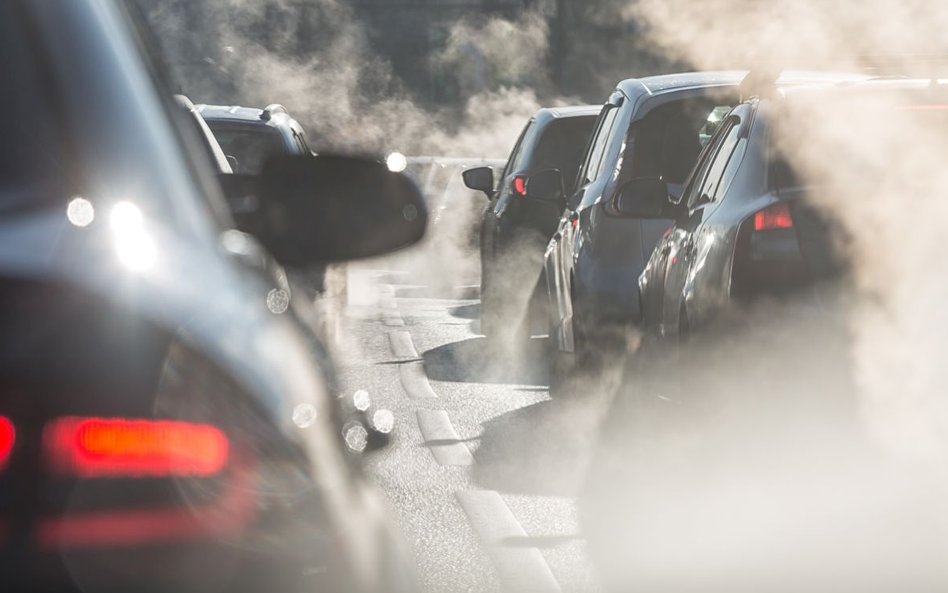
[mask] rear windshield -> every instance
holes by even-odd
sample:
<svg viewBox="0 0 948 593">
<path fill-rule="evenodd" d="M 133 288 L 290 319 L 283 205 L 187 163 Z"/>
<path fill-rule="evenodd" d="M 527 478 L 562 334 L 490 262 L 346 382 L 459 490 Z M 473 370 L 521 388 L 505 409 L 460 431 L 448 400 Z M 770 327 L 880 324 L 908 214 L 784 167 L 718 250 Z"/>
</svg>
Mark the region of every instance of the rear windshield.
<svg viewBox="0 0 948 593">
<path fill-rule="evenodd" d="M 576 178 L 579 168 L 596 121 L 597 115 L 574 117 L 555 120 L 544 129 L 533 155 L 533 159 L 529 166 L 530 170 L 534 172 L 550 169 L 556 169 L 560 171 L 564 180 L 572 180 Z"/>
<path fill-rule="evenodd" d="M 233 157 L 236 161 L 235 173 L 250 174 L 256 174 L 260 173 L 267 159 L 274 155 L 287 153 L 287 149 L 283 141 L 282 135 L 274 128 L 263 125 L 244 125 L 216 122 L 208 120 L 208 124 L 218 141 L 225 155 Z"/>
</svg>

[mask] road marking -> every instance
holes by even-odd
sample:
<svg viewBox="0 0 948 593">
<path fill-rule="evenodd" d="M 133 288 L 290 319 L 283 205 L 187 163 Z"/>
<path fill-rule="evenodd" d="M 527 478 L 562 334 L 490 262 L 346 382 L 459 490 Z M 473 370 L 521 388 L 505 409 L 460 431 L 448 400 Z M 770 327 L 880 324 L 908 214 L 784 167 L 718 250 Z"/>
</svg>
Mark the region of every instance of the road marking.
<svg viewBox="0 0 948 593">
<path fill-rule="evenodd" d="M 404 327 L 405 323 L 399 312 L 396 310 L 383 310 L 382 315 L 382 321 L 386 326 L 395 327 Z"/>
<path fill-rule="evenodd" d="M 432 398 L 437 398 L 436 394 L 431 387 L 422 362 L 410 362 L 399 366 L 400 377 L 403 387 L 410 397 L 417 399 Z"/>
<path fill-rule="evenodd" d="M 411 334 L 407 331 L 390 331 L 389 336 L 390 348 L 395 356 L 401 358 L 419 359 L 419 355 L 412 341 Z"/>
<path fill-rule="evenodd" d="M 443 466 L 469 466 L 475 462 L 469 449 L 454 429 L 446 412 L 442 410 L 417 410 L 416 415 L 419 427 L 426 444 L 436 461 Z"/>
<path fill-rule="evenodd" d="M 503 542 L 509 539 L 525 538 L 527 535 L 499 494 L 494 491 L 459 491 L 456 495 L 474 530 L 478 535 L 499 573 L 502 585 L 505 590 L 518 593 L 527 592 L 559 593 L 561 589 L 543 555 L 537 548 L 525 548 L 505 546 Z"/>
</svg>

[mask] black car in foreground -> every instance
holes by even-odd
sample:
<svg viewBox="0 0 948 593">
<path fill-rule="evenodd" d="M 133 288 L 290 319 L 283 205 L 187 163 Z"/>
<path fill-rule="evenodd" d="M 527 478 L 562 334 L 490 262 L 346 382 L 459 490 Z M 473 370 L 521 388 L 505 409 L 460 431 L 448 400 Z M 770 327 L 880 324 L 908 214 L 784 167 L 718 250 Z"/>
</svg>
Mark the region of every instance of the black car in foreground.
<svg viewBox="0 0 948 593">
<path fill-rule="evenodd" d="M 542 257 L 544 248 L 553 234 L 562 211 L 562 204 L 559 200 L 539 199 L 531 194 L 526 182 L 531 175 L 544 171 L 556 171 L 570 191 L 601 107 L 595 105 L 541 109 L 528 121 L 512 151 L 496 186 L 492 169 L 485 167 L 469 169 L 463 173 L 467 187 L 486 193 L 489 201 L 481 222 L 481 333 L 494 338 L 503 330 L 529 329 L 534 303 L 547 303 L 541 289 L 537 299 L 534 294 L 546 284 L 542 276 Z"/>
<path fill-rule="evenodd" d="M 264 271 L 267 252 L 286 265 L 373 255 L 419 240 L 425 229 L 424 203 L 415 185 L 377 161 L 304 156 L 270 159 L 260 175 L 243 178 L 259 202 L 258 237 L 236 228 L 198 132 L 171 96 L 133 3 L 102 0 L 12 1 L 0 3 L 0 108 L 12 117 L 0 140 L 0 376 L 0 587 L 4 591 L 366 591 L 415 590 L 410 567 L 381 501 L 360 470 L 358 451 L 371 447 L 367 427 L 344 416 L 328 388 L 291 298 Z M 419 214 L 406 221 L 405 208 Z"/>
</svg>

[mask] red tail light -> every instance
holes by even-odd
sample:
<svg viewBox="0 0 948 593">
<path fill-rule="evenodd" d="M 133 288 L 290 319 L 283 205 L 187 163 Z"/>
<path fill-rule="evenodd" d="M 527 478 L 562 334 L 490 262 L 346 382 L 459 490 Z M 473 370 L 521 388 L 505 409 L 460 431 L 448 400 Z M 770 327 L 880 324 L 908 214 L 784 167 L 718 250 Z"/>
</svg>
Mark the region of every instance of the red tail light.
<svg viewBox="0 0 948 593">
<path fill-rule="evenodd" d="M 788 203 L 780 202 L 773 205 L 758 212 L 754 216 L 754 230 L 758 231 L 793 228 L 793 222 Z"/>
<path fill-rule="evenodd" d="M 525 197 L 527 192 L 526 189 L 526 177 L 522 176 L 518 176 L 513 179 L 512 185 L 514 193 L 520 197 Z"/>
<path fill-rule="evenodd" d="M 0 416 L 0 469 L 2 469 L 6 464 L 12 451 L 15 440 L 15 430 L 11 421 L 7 417 Z"/>
<path fill-rule="evenodd" d="M 67 417 L 56 420 L 47 425 L 44 435 L 47 457 L 53 468 L 58 471 L 83 477 L 131 476 L 209 476 L 220 472 L 228 461 L 229 441 L 221 430 L 213 426 L 176 421 L 158 421 Z"/>
</svg>

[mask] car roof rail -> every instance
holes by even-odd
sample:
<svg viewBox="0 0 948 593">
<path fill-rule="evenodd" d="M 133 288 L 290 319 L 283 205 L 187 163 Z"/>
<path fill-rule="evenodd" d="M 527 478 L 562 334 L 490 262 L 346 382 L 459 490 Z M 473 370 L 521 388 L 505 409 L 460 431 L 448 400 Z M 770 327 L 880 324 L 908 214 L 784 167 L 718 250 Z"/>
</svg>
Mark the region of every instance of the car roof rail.
<svg viewBox="0 0 948 593">
<path fill-rule="evenodd" d="M 287 110 L 283 105 L 274 103 L 269 105 L 264 108 L 259 118 L 264 121 L 269 121 L 274 114 L 282 113 L 283 114 L 288 114 Z"/>
</svg>

